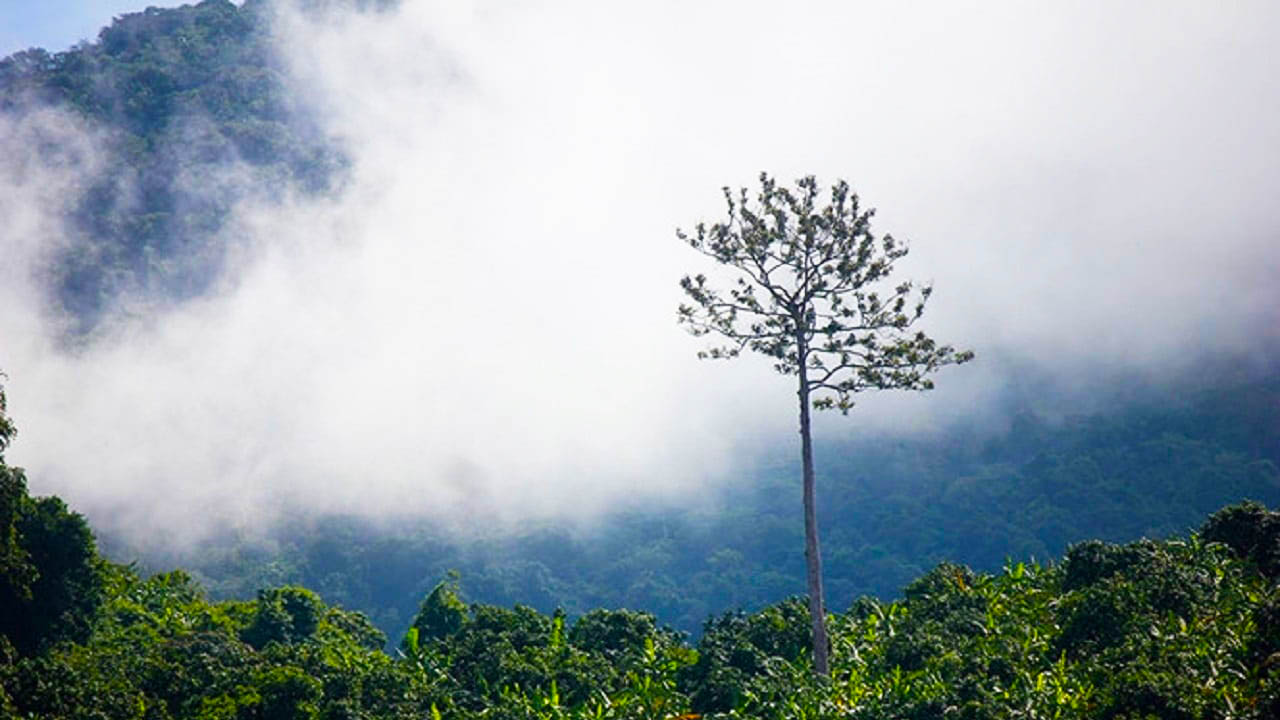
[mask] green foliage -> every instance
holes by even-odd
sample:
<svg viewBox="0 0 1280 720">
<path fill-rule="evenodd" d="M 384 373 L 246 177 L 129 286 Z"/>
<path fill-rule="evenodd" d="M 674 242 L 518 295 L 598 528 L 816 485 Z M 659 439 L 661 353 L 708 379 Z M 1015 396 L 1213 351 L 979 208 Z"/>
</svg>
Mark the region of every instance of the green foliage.
<svg viewBox="0 0 1280 720">
<path fill-rule="evenodd" d="M 1220 542 L 1226 545 L 1239 557 L 1249 560 L 1261 573 L 1270 578 L 1280 577 L 1280 513 L 1270 511 L 1260 503 L 1249 501 L 1227 507 L 1213 514 L 1201 527 L 1200 535 L 1205 541 Z"/>
<path fill-rule="evenodd" d="M 467 605 L 459 600 L 456 574 L 448 580 L 437 585 L 424 602 L 424 609 L 447 607 L 450 631 L 429 636 L 420 631 L 429 626 L 414 624 L 402 642 L 401 655 L 426 685 L 445 694 L 446 702 L 437 702 L 437 709 L 448 706 L 456 712 L 494 713 L 501 717 L 589 717 L 652 717 L 651 713 L 685 704 L 675 684 L 676 672 L 693 661 L 695 654 L 680 643 L 680 635 L 658 625 L 650 614 L 627 611 L 592 611 L 567 628 L 563 611 L 548 616 L 519 605 L 509 609 L 488 605 Z"/>
<path fill-rule="evenodd" d="M 667 628 L 660 628 L 654 616 L 648 613 L 624 610 L 595 609 L 575 620 L 568 634 L 568 643 L 575 648 L 606 659 L 613 668 L 627 669 L 642 662 L 646 640 L 654 643 L 663 649 L 676 646 L 680 639 L 678 634 Z"/>
<path fill-rule="evenodd" d="M 299 643 L 312 639 L 319 626 L 323 605 L 317 596 L 309 590 L 299 587 L 285 587 L 259 591 L 253 623 L 242 633 L 242 640 L 257 649 L 262 649 L 269 643 Z"/>
<path fill-rule="evenodd" d="M 427 642 L 446 639 L 460 631 L 467 620 L 467 607 L 458 594 L 458 577 L 453 573 L 449 578 L 438 583 L 424 599 L 411 626 L 415 633 L 414 642 Z"/>
<path fill-rule="evenodd" d="M 50 718 L 109 717 L 181 717 L 253 719 L 263 718 L 420 717 L 431 700 L 440 700 L 418 681 L 407 665 L 395 663 L 373 645 L 383 641 L 364 616 L 325 606 L 310 590 L 288 587 L 264 591 L 253 603 L 210 603 L 190 577 L 178 571 L 140 580 L 127 568 L 108 566 L 107 600 L 88 640 L 82 644 L 59 644 L 8 666 L 0 675 L 0 686 L 17 707 Z M 242 635 L 261 643 L 258 648 L 241 640 Z"/>
<path fill-rule="evenodd" d="M 371 650 L 379 650 L 385 647 L 387 640 L 386 636 L 365 614 L 358 612 L 345 611 L 335 608 L 330 608 L 324 618 L 325 625 L 349 637 L 362 647 Z"/>
<path fill-rule="evenodd" d="M 24 562 L 0 584 L 0 631 L 22 655 L 29 655 L 60 641 L 84 641 L 88 636 L 92 622 L 102 599 L 102 569 L 91 532 L 83 517 L 70 511 L 57 497 L 31 498 L 25 495 L 25 488 L 19 485 L 17 489 L 22 491 L 11 527 L 15 530 Z"/>
<path fill-rule="evenodd" d="M 103 562 L 98 558 L 94 539 L 83 517 L 70 511 L 57 497 L 33 498 L 28 495 L 25 475 L 21 469 L 8 466 L 3 459 L 3 451 L 17 431 L 7 414 L 4 389 L 0 383 L 0 636 L 3 652 L 29 656 L 60 641 L 84 641 L 103 597 Z"/>
<path fill-rule="evenodd" d="M 254 688 L 260 696 L 260 713 L 262 717 L 283 720 L 310 720 L 318 716 L 318 702 L 322 697 L 320 685 L 300 669 L 295 667 L 284 666 L 265 669 L 256 674 L 254 678 Z"/>
<path fill-rule="evenodd" d="M 30 556 L 19 535 L 18 521 L 27 497 L 26 479 L 21 469 L 9 467 L 4 461 L 4 452 L 17 434 L 17 430 L 7 412 L 7 405 L 3 381 L 6 376 L 0 371 L 0 607 L 11 607 L 17 603 L 31 601 L 31 585 L 37 574 L 30 560 Z"/>
<path fill-rule="evenodd" d="M 30 554 L 19 533 L 19 520 L 28 500 L 25 476 L 21 469 L 9 467 L 0 460 L 0 608 L 12 608 L 21 603 L 29 603 L 32 598 L 32 585 L 38 575 L 37 569 L 32 565 Z"/>
<path fill-rule="evenodd" d="M 693 708 L 700 712 L 728 711 L 742 703 L 747 679 L 754 676 L 771 677 L 774 666 L 780 662 L 804 665 L 810 643 L 808 607 L 804 598 L 794 597 L 756 613 L 729 612 L 708 621 L 697 647 L 697 662 L 681 672 L 681 684 L 690 694 Z"/>
<path fill-rule="evenodd" d="M 811 674 L 806 604 L 797 597 L 753 613 L 731 612 L 709 620 L 695 651 L 645 613 L 596 610 L 569 624 L 564 614 L 462 603 L 455 579 L 439 584 L 435 605 L 462 610 L 461 622 L 423 642 L 413 627 L 398 660 L 370 647 L 379 640 L 363 616 L 327 606 L 311 592 L 294 586 L 264 590 L 255 601 L 212 603 L 190 576 L 178 571 L 141 579 L 129 568 L 107 565 L 102 568 L 102 604 L 88 636 L 45 645 L 24 657 L 0 640 L 0 707 L 7 716 L 51 718 L 190 718 L 252 720 L 275 718 L 512 718 L 533 720 L 745 718 L 792 720 L 823 718 L 1143 718 L 1267 720 L 1280 706 L 1280 592 L 1249 557 L 1226 543 L 1193 536 L 1183 540 L 1076 544 L 1058 566 L 1011 561 L 995 575 L 944 562 L 909 584 L 895 603 L 863 597 L 846 612 L 831 615 L 832 674 L 828 679 Z M 1247 504 L 1222 510 L 1206 526 L 1241 528 L 1232 518 L 1269 518 L 1267 509 Z"/>
</svg>

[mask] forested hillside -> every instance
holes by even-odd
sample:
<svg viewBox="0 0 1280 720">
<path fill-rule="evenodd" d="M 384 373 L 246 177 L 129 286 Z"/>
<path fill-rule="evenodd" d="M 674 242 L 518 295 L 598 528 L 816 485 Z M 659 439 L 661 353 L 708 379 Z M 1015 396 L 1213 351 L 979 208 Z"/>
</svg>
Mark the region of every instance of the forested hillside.
<svg viewBox="0 0 1280 720">
<path fill-rule="evenodd" d="M 955 561 L 990 573 L 1007 561 L 1041 561 L 1061 555 L 1071 543 L 1094 538 L 1114 542 L 1181 536 L 1216 508 L 1247 498 L 1280 505 L 1280 379 L 1271 373 L 1133 399 L 1109 412 L 1054 419 L 1029 409 L 1017 415 L 1008 430 L 994 434 L 963 427 L 935 436 L 874 438 L 828 447 L 822 456 L 824 550 L 831 607 L 842 609 L 862 594 L 888 599 L 940 561 Z M 195 572 L 219 598 L 250 597 L 259 587 L 296 582 L 316 589 L 332 601 L 363 610 L 391 637 L 404 631 L 422 595 L 451 570 L 461 571 L 461 590 L 474 601 L 504 605 L 522 603 L 548 613 L 561 606 L 574 615 L 602 606 L 644 609 L 679 630 L 696 634 L 708 617 L 736 607 L 755 611 L 804 588 L 798 481 L 789 454 L 775 464 L 727 489 L 716 505 L 700 508 L 640 508 L 608 515 L 591 531 L 546 524 L 490 537 L 464 537 L 415 519 L 382 521 L 331 515 L 298 514 L 271 531 L 266 541 L 219 537 L 191 552 L 155 553 L 131 549 L 123 538 L 106 537 L 112 555 L 158 569 L 179 564 Z"/>
<path fill-rule="evenodd" d="M 177 9 L 152 8 L 117 18 L 94 41 L 55 53 L 37 47 L 0 60 L 0 112 L 16 123 L 30 121 L 46 162 L 54 166 L 73 164 L 91 173 L 80 180 L 78 197 L 66 198 L 69 244 L 47 263 L 52 307 L 69 312 L 74 333 L 91 330 L 114 302 L 131 297 L 180 301 L 208 290 L 243 239 L 227 224 L 232 207 L 240 201 L 271 202 L 291 193 L 326 193 L 341 183 L 346 162 L 339 147 L 316 128 L 304 106 L 284 83 L 282 65 L 272 46 L 269 1 L 249 0 L 238 6 L 228 0 L 207 0 Z M 85 122 L 96 136 L 94 161 L 79 157 L 48 128 L 50 110 Z"/>
<path fill-rule="evenodd" d="M 913 580 L 894 602 L 861 597 L 845 612 L 832 613 L 832 676 L 818 679 L 809 671 L 807 611 L 800 599 L 782 601 L 753 613 L 727 612 L 709 620 L 695 646 L 640 611 L 596 609 L 579 617 L 465 602 L 447 577 L 426 593 L 394 656 L 382 652 L 385 636 L 362 614 L 328 604 L 312 591 L 295 585 L 261 589 L 252 600 L 210 602 L 200 584 L 179 570 L 141 578 L 135 569 L 101 559 L 85 521 L 55 498 L 30 498 L 22 470 L 5 465 L 0 455 L 0 611 L 0 711 L 8 717 L 69 718 L 644 718 L 677 717 L 820 718 L 835 717 L 1272 718 L 1280 711 L 1275 658 L 1280 651 L 1277 586 L 1280 515 L 1256 504 L 1234 505 L 1215 514 L 1191 537 L 1116 545 L 1095 541 L 1075 544 L 1058 564 L 1009 563 L 991 575 L 946 562 Z M 0 449 L 12 439 L 13 427 L 0 414 Z"/>
</svg>

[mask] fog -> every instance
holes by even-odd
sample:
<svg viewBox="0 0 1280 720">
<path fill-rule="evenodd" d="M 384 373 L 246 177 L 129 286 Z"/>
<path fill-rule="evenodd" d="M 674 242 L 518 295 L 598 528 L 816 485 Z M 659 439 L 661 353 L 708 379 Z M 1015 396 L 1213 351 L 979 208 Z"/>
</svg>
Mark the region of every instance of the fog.
<svg viewBox="0 0 1280 720">
<path fill-rule="evenodd" d="M 987 417 L 1011 367 L 1033 366 L 1059 386 L 1094 393 L 1106 378 L 1173 378 L 1211 357 L 1256 355 L 1276 340 L 1280 163 L 1280 58 L 1269 31 L 1280 26 L 1280 8 L 1271 3 L 990 4 L 771 3 L 408 2 L 383 13 L 282 14 L 277 27 L 295 88 L 354 159 L 351 179 L 338 197 L 242 204 L 227 234 L 244 248 L 214 293 L 180 305 L 137 299 L 85 345 L 68 347 L 37 270 L 62 240 L 60 205 L 93 161 L 93 130 L 52 113 L 0 128 L 0 282 L 0 366 L 9 376 L 10 411 L 22 430 L 9 459 L 27 468 L 33 492 L 60 494 L 99 526 L 172 543 L 220 526 L 261 524 L 285 507 L 377 514 L 422 512 L 459 528 L 493 528 L 528 518 L 583 519 L 624 502 L 693 502 L 749 472 L 758 453 L 794 442 L 794 388 L 761 358 L 711 364 L 693 358 L 701 344 L 674 324 L 680 275 L 710 269 L 673 231 L 724 216 L 720 186 L 751 186 L 762 169 L 780 178 L 847 179 L 876 214 L 875 228 L 912 244 L 900 274 L 935 284 L 926 329 L 937 338 L 978 352 L 978 362 L 940 373 L 935 393 L 861 398 L 851 417 L 821 416 L 820 440 L 877 431 L 920 432 Z M 81 138 L 82 155 L 43 166 L 29 147 L 33 131 Z"/>
</svg>

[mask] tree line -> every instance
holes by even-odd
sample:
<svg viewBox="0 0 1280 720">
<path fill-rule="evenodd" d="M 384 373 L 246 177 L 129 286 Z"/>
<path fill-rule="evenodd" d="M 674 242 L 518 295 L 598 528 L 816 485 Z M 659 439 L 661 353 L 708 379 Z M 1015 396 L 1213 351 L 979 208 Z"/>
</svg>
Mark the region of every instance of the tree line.
<svg viewBox="0 0 1280 720">
<path fill-rule="evenodd" d="M 605 718 L 984 718 L 1271 718 L 1280 714 L 1280 528 L 1280 514 L 1254 502 L 1220 509 L 1189 537 L 1115 545 L 1093 540 L 1073 545 L 1056 564 L 1012 562 L 990 574 L 945 561 L 912 581 L 894 601 L 862 596 L 845 611 L 829 613 L 829 677 L 814 674 L 807 601 L 797 596 L 751 612 L 731 611 L 711 617 L 695 644 L 642 611 L 594 609 L 571 619 L 565 612 L 467 602 L 455 577 L 445 576 L 421 599 L 412 622 L 391 653 L 384 651 L 386 637 L 365 615 L 327 603 L 310 589 L 287 585 L 260 589 L 252 599 L 213 601 L 188 573 L 173 570 L 148 576 L 100 557 L 86 522 L 56 498 L 30 497 L 23 473 L 0 460 L 0 715 L 18 718 L 180 718 L 232 720 L 374 718 L 507 718 L 535 720 Z M 6 445 L 14 433 L 6 419 L 1 437 Z"/>
</svg>

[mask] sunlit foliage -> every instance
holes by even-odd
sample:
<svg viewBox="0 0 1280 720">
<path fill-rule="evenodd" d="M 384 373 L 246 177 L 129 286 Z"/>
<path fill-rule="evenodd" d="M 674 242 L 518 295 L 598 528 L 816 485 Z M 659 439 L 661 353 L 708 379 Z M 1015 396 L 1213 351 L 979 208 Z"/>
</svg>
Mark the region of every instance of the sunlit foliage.
<svg viewBox="0 0 1280 720">
<path fill-rule="evenodd" d="M 1275 543 L 1278 514 L 1254 503 L 1224 508 L 1189 538 L 1115 545 L 1093 541 L 1077 544 L 1055 565 L 1013 562 L 991 575 L 946 562 L 917 578 L 894 603 L 862 597 L 845 612 L 832 614 L 832 674 L 827 678 L 812 675 L 806 603 L 797 597 L 752 613 L 731 612 L 711 619 L 693 647 L 644 612 L 595 610 L 574 620 L 564 614 L 466 603 L 456 577 L 438 585 L 423 614 L 450 618 L 441 626 L 416 622 L 393 656 L 380 649 L 384 638 L 362 615 L 328 605 L 304 587 L 264 589 L 253 601 L 210 602 L 199 584 L 181 570 L 141 579 L 133 569 L 95 560 L 100 586 L 70 588 L 86 633 L 65 632 L 33 647 L 10 625 L 0 642 L 0 710 L 8 717 L 69 718 L 515 718 L 533 720 L 605 718 L 753 718 L 787 720 L 822 718 L 1273 718 L 1280 709 L 1280 597 L 1259 549 Z M 57 509 L 61 503 L 24 496 L 22 501 Z M 78 593 L 98 593 L 85 605 Z"/>
</svg>

